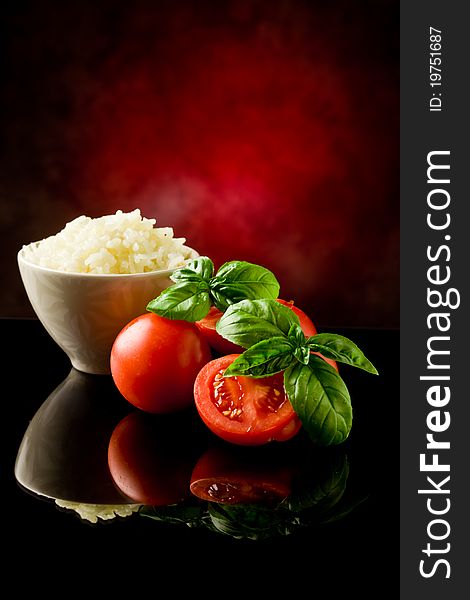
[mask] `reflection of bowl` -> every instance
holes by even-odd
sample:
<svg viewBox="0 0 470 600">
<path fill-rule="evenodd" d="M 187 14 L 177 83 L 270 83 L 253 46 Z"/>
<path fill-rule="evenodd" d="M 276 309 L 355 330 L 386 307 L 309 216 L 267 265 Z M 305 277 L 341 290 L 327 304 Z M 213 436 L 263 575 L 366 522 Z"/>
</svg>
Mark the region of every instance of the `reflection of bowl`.
<svg viewBox="0 0 470 600">
<path fill-rule="evenodd" d="M 108 440 L 117 421 L 128 408 L 114 387 L 111 377 L 99 377 L 79 372 L 72 368 L 68 376 L 50 395 L 35 414 L 26 431 L 19 449 L 15 466 L 15 478 L 27 490 L 44 497 L 79 503 L 104 504 L 127 504 L 132 502 L 117 490 L 109 472 L 107 457 Z"/>
<path fill-rule="evenodd" d="M 173 283 L 169 278 L 174 269 L 132 274 L 91 274 L 63 272 L 39 266 L 26 260 L 24 247 L 18 254 L 18 264 L 24 286 L 32 306 L 43 325 L 50 335 L 69 357 L 73 366 L 80 371 L 97 374 L 110 374 L 109 362 L 111 347 L 118 333 L 128 322 L 145 312 L 147 304 L 163 290 Z M 190 259 L 199 256 L 194 250 L 190 249 Z"/>
</svg>

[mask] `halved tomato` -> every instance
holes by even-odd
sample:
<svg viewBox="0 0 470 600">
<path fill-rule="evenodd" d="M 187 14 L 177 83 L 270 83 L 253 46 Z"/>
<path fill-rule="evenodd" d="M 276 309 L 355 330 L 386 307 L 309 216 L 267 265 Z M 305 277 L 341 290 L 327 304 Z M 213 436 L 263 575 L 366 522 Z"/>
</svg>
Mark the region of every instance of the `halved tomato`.
<svg viewBox="0 0 470 600">
<path fill-rule="evenodd" d="M 282 373 L 263 378 L 239 377 L 224 377 L 223 372 L 240 354 L 231 354 L 211 361 L 202 368 L 195 381 L 194 390 L 195 404 L 201 418 L 213 433 L 225 440 L 236 444 L 247 445 L 260 445 L 274 440 L 283 441 L 290 439 L 299 431 L 301 424 L 285 392 Z"/>
</svg>

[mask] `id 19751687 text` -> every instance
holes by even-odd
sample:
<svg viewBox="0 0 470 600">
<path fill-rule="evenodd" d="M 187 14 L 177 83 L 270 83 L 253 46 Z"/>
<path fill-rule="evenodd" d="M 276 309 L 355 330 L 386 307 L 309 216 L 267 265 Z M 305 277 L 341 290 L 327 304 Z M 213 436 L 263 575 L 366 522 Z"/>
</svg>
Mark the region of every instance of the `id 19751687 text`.
<svg viewBox="0 0 470 600">
<path fill-rule="evenodd" d="M 442 48 L 443 44 L 442 39 L 442 31 L 431 26 L 429 29 L 429 85 L 431 89 L 431 95 L 429 101 L 429 112 L 438 112 L 442 111 L 443 102 L 442 81 Z"/>
</svg>

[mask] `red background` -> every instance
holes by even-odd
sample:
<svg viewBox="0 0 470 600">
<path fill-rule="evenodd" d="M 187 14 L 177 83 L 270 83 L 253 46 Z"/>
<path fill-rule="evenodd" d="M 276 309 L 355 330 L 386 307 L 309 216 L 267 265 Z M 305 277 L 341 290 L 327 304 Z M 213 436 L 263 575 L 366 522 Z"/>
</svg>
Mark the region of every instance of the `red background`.
<svg viewBox="0 0 470 600">
<path fill-rule="evenodd" d="M 2 89 L 3 169 L 1 188 L 2 278 L 5 284 L 0 306 L 2 316 L 33 315 L 19 278 L 15 256 L 21 245 L 57 232 L 66 222 L 82 213 L 95 216 L 138 207 L 159 226 L 174 226 L 175 234 L 219 265 L 227 260 L 242 259 L 262 264 L 275 272 L 281 284 L 281 296 L 306 309 L 320 328 L 335 326 L 397 327 L 399 318 L 399 176 L 398 172 L 399 70 L 398 2 L 389 0 L 346 2 L 232 0 L 191 2 L 183 0 L 143 2 L 105 1 L 94 3 L 15 2 L 5 13 L 3 37 L 6 60 Z"/>
</svg>

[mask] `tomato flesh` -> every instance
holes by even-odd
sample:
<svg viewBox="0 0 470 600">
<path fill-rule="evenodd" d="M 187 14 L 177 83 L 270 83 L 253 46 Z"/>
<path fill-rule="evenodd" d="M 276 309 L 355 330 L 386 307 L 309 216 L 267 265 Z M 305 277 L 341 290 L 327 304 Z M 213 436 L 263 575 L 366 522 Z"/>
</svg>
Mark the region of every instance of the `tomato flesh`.
<svg viewBox="0 0 470 600">
<path fill-rule="evenodd" d="M 282 373 L 259 379 L 248 377 L 223 377 L 224 371 L 239 354 L 233 354 L 213 360 L 203 367 L 196 379 L 194 390 L 195 403 L 202 420 L 215 434 L 229 442 L 245 445 L 260 445 L 273 440 L 282 441 L 288 440 L 299 431 L 301 424 L 285 393 Z"/>
</svg>

